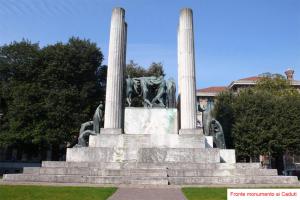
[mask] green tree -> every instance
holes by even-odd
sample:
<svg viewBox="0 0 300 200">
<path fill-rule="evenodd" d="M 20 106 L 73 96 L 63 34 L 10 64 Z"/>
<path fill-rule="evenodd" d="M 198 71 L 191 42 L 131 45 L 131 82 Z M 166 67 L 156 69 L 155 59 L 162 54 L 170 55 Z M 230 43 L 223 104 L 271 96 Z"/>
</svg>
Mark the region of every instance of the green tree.
<svg viewBox="0 0 300 200">
<path fill-rule="evenodd" d="M 165 76 L 165 73 L 164 72 L 162 63 L 158 62 L 160 63 L 152 62 L 150 66 L 148 67 L 146 75 L 147 74 L 149 76 L 157 76 L 157 77 L 161 76 Z"/>
<path fill-rule="evenodd" d="M 158 62 L 160 63 L 153 62 L 148 68 L 145 68 L 136 63 L 132 60 L 131 59 L 127 65 L 126 64 L 125 77 L 127 77 L 129 76 L 133 78 L 134 77 L 152 76 L 157 76 L 157 77 L 161 76 L 165 76 L 165 75 L 162 63 Z"/>
<path fill-rule="evenodd" d="M 104 98 L 104 93 L 106 66 L 101 67 L 101 63 L 103 59 L 103 55 L 96 45 L 88 40 L 83 40 L 76 38 L 71 38 L 66 44 L 58 43 L 53 45 L 49 45 L 41 49 L 36 44 L 32 44 L 28 41 L 17 42 L 1 47 L 0 53 L 1 61 L 0 66 L 1 88 L 1 97 L 7 106 L 1 125 L 0 136 L 0 144 L 5 145 L 13 145 L 22 146 L 23 149 L 39 149 L 39 153 L 51 146 L 54 151 L 59 149 L 58 147 L 63 144 L 64 146 L 76 138 L 81 123 L 90 119 L 100 100 Z M 57 159 L 59 152 L 53 152 L 53 159 Z"/>
<path fill-rule="evenodd" d="M 95 44 L 91 43 L 87 40 L 81 40 L 77 38 L 71 38 L 67 44 L 59 43 L 45 47 L 42 51 L 43 61 L 45 68 L 41 75 L 42 84 L 44 89 L 47 93 L 45 96 L 45 107 L 47 114 L 47 118 L 44 122 L 46 129 L 45 134 L 52 145 L 59 146 L 62 142 L 71 141 L 78 133 L 78 129 L 81 123 L 91 118 L 95 109 L 99 103 L 100 97 L 100 88 L 97 84 L 97 70 L 103 60 L 103 56 Z"/>
<path fill-rule="evenodd" d="M 228 128 L 229 132 L 223 131 L 227 134 L 231 135 L 239 158 L 256 158 L 260 155 L 270 155 L 275 158 L 281 159 L 283 154 L 288 153 L 299 153 L 300 149 L 300 95 L 298 91 L 290 85 L 289 81 L 281 77 L 277 77 L 273 78 L 263 78 L 252 88 L 245 89 L 235 95 L 227 94 L 220 94 L 217 98 L 216 108 L 215 112 L 217 119 L 219 119 L 225 130 Z M 231 121 L 231 125 L 226 124 Z"/>
<path fill-rule="evenodd" d="M 224 133 L 226 147 L 229 148 L 234 148 L 234 145 L 232 135 L 232 125 L 234 121 L 233 109 L 233 105 L 234 95 L 233 93 L 229 91 L 225 91 L 225 92 L 220 93 L 217 98 L 217 100 L 214 107 L 213 114 L 216 118 L 222 125 Z"/>
<path fill-rule="evenodd" d="M 0 65 L 1 107 L 4 114 L 1 120 L 0 141 L 0 145 L 14 145 L 15 148 L 24 149 L 30 152 L 33 152 L 32 143 L 33 138 L 32 136 L 37 134 L 36 129 L 37 123 L 35 122 L 45 114 L 41 104 L 40 96 L 42 96 L 43 92 L 40 84 L 36 81 L 41 71 L 41 54 L 38 44 L 34 44 L 24 40 L 18 43 L 14 42 L 9 45 L 5 45 L 0 48 Z"/>
<path fill-rule="evenodd" d="M 277 131 L 274 122 L 275 113 L 274 112 L 275 100 L 273 95 L 269 93 L 262 91 L 255 91 L 251 89 L 247 89 L 240 92 L 236 98 L 234 102 L 234 122 L 232 132 L 237 153 L 238 156 L 253 158 L 257 157 L 261 154 L 266 154 L 269 152 L 269 148 L 278 138 L 273 137 L 275 132 Z"/>
<path fill-rule="evenodd" d="M 147 70 L 140 66 L 132 60 L 130 60 L 130 61 L 126 66 L 125 75 L 126 79 L 129 75 L 131 78 L 136 77 L 140 77 L 147 76 Z"/>
</svg>

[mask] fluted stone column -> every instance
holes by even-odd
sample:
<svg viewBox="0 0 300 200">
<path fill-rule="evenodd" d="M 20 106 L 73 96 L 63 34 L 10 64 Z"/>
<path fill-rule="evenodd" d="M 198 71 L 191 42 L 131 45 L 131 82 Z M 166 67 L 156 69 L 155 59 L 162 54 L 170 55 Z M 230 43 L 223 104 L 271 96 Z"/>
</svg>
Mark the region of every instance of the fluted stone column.
<svg viewBox="0 0 300 200">
<path fill-rule="evenodd" d="M 107 83 L 106 90 L 105 116 L 104 117 L 104 129 L 101 129 L 101 134 L 122 134 L 123 104 L 123 86 L 124 72 L 126 60 L 126 46 L 127 26 L 125 20 L 125 10 L 122 8 L 114 8 L 112 12 L 110 32 L 109 50 L 108 59 Z"/>
<path fill-rule="evenodd" d="M 178 85 L 179 83 L 180 107 L 180 123 L 181 127 L 180 134 L 195 133 L 196 127 L 196 92 L 195 69 L 194 41 L 193 22 L 193 15 L 192 10 L 188 8 L 181 9 L 180 15 L 178 31 L 178 61 L 179 67 L 178 72 L 179 76 Z"/>
</svg>

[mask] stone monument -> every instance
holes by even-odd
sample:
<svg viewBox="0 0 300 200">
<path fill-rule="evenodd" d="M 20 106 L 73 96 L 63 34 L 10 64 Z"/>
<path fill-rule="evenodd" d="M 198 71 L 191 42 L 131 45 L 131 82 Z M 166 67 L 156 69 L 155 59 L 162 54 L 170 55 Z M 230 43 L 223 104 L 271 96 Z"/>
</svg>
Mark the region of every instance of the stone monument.
<svg viewBox="0 0 300 200">
<path fill-rule="evenodd" d="M 185 8 L 181 10 L 179 19 L 178 36 L 178 76 L 179 96 L 177 105 L 179 109 L 175 108 L 174 93 L 175 88 L 172 82 L 168 82 L 159 77 L 144 77 L 128 79 L 126 91 L 127 102 L 131 106 L 131 98 L 134 92 L 139 93 L 139 86 L 143 97 L 145 108 L 124 107 L 123 100 L 123 86 L 126 51 L 127 26 L 125 22 L 125 10 L 121 8 L 115 8 L 112 13 L 109 48 L 107 83 L 104 122 L 104 128 L 100 128 L 100 134 L 96 131 L 89 135 L 89 141 L 88 146 L 83 145 L 79 148 L 67 148 L 66 161 L 48 161 L 42 162 L 42 168 L 24 168 L 23 174 L 7 174 L 3 176 L 3 181 L 80 183 L 109 184 L 151 184 L 160 185 L 175 184 L 179 185 L 204 184 L 285 184 L 298 184 L 297 176 L 277 176 L 277 170 L 260 168 L 260 163 L 235 163 L 235 150 L 231 149 L 210 148 L 213 146 L 205 144 L 207 139 L 202 130 L 196 128 L 195 61 L 193 23 L 193 14 L 191 9 Z M 157 85 L 157 93 L 153 98 L 149 98 L 148 85 Z M 169 101 L 163 101 L 163 95 L 169 96 Z M 92 125 L 89 123 L 84 125 L 82 131 L 86 130 L 85 126 Z M 219 129 L 215 128 L 217 134 Z"/>
</svg>

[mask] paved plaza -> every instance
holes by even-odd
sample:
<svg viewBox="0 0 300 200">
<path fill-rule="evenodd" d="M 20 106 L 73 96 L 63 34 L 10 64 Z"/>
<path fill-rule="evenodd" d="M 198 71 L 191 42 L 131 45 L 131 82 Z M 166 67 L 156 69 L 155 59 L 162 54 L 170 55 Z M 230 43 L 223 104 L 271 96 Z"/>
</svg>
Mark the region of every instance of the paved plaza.
<svg viewBox="0 0 300 200">
<path fill-rule="evenodd" d="M 111 200 L 186 200 L 180 188 L 119 188 L 116 193 L 115 193 L 108 199 Z"/>
</svg>

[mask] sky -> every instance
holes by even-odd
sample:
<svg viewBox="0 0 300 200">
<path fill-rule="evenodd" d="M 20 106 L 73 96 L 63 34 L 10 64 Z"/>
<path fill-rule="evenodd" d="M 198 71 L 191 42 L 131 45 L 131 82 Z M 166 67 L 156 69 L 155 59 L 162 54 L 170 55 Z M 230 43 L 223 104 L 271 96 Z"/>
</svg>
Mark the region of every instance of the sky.
<svg viewBox="0 0 300 200">
<path fill-rule="evenodd" d="M 161 62 L 164 66 L 167 77 L 173 77 L 177 80 L 177 29 L 180 9 L 186 7 L 193 9 L 196 65 L 196 75 L 197 89 L 212 86 L 227 86 L 234 80 L 267 72 L 283 74 L 287 68 L 295 69 L 295 79 L 300 80 L 300 0 L 0 0 L 0 45 L 8 44 L 13 41 L 19 41 L 23 38 L 28 39 L 33 42 L 38 42 L 42 46 L 59 42 L 66 42 L 72 36 L 88 39 L 97 44 L 104 54 L 104 64 L 107 64 L 111 12 L 114 7 L 123 7 L 126 11 L 125 17 L 128 25 L 127 42 L 127 62 L 132 60 L 142 66 L 147 67 L 153 62 Z"/>
</svg>

